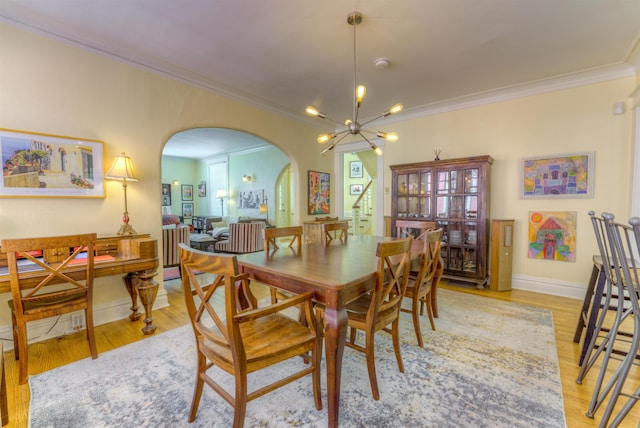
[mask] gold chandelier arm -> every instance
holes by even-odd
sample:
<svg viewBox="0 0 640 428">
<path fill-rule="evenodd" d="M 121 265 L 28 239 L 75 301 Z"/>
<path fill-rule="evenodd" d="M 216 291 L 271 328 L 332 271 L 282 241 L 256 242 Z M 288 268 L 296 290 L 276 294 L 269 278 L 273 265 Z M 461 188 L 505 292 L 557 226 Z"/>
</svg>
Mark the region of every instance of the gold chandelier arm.
<svg viewBox="0 0 640 428">
<path fill-rule="evenodd" d="M 330 151 L 334 149 L 336 145 L 340 143 L 348 134 L 346 133 L 343 135 L 329 146 L 322 150 L 321 155 L 325 155 Z"/>
<path fill-rule="evenodd" d="M 382 154 L 382 150 L 372 142 L 368 139 L 367 139 L 365 135 L 360 131 L 359 134 L 370 146 L 372 150 L 376 153 L 377 156 L 381 156 Z"/>
</svg>

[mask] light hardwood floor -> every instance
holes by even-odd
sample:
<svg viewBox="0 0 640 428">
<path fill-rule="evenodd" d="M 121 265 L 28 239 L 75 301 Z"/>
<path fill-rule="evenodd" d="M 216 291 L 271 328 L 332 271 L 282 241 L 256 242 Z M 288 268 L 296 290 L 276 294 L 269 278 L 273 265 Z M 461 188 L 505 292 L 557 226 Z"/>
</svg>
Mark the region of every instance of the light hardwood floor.
<svg viewBox="0 0 640 428">
<path fill-rule="evenodd" d="M 517 290 L 500 292 L 442 284 L 442 287 L 492 298 L 546 308 L 552 310 L 554 320 L 557 346 L 563 389 L 567 428 L 596 427 L 603 409 L 599 410 L 594 421 L 583 415 L 591 397 L 590 392 L 598 370 L 594 368 L 581 386 L 574 383 L 579 369 L 577 363 L 580 350 L 579 345 L 572 342 L 582 301 Z M 84 332 L 29 345 L 29 371 L 31 375 L 82 359 L 90 356 Z M 29 395 L 29 385 L 17 386 L 17 369 L 14 355 L 11 351 L 4 353 L 6 370 L 10 417 L 8 427 L 26 427 L 28 423 Z M 141 333 L 142 321 L 131 322 L 127 319 L 96 327 L 97 346 L 100 353 L 145 338 Z M 158 326 L 157 334 L 188 323 L 179 281 L 175 280 L 166 283 L 170 307 L 154 311 L 154 324 Z M 640 419 L 640 403 L 626 419 L 622 427 L 638 428 Z M 636 386 L 640 385 L 640 369 L 636 366 L 628 382 Z"/>
</svg>

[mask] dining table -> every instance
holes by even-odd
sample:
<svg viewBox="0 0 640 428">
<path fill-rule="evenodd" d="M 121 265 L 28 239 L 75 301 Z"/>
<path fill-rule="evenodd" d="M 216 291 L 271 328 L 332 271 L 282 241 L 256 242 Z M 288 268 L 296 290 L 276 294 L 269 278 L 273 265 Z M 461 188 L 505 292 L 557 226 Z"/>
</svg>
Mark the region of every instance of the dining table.
<svg viewBox="0 0 640 428">
<path fill-rule="evenodd" d="M 254 280 L 294 293 L 313 291 L 315 302 L 324 305 L 324 332 L 326 364 L 328 427 L 338 427 L 342 360 L 346 339 L 348 321 L 346 305 L 372 289 L 376 280 L 377 262 L 376 251 L 378 243 L 398 238 L 362 235 L 350 236 L 346 243 L 336 240 L 326 244 L 319 242 L 306 243 L 299 252 L 296 248 L 282 246 L 274 251 L 243 254 L 237 256 L 239 270 Z M 412 246 L 412 259 L 423 251 L 423 242 L 415 240 Z"/>
</svg>

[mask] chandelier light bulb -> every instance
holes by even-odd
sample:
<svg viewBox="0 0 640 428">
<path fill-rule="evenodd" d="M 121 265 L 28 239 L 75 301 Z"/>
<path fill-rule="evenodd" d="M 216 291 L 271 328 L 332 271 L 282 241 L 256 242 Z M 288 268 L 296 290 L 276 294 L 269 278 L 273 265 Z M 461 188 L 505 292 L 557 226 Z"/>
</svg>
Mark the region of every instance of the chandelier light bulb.
<svg viewBox="0 0 640 428">
<path fill-rule="evenodd" d="M 315 107 L 311 106 L 307 106 L 305 110 L 306 114 L 310 116 L 317 117 L 319 117 L 323 119 L 326 118 L 326 115 L 318 111 Z"/>
<path fill-rule="evenodd" d="M 329 141 L 330 139 L 335 138 L 336 134 L 334 133 L 330 133 L 332 134 L 322 134 L 318 136 L 317 141 L 319 144 L 323 144 Z"/>
<path fill-rule="evenodd" d="M 359 85 L 356 90 L 356 100 L 359 105 L 363 100 L 366 94 L 366 87 L 363 85 Z"/>
<path fill-rule="evenodd" d="M 384 140 L 393 143 L 397 141 L 398 137 L 397 133 L 393 132 L 387 133 L 379 131 L 376 135 L 381 138 L 386 139 Z"/>
</svg>

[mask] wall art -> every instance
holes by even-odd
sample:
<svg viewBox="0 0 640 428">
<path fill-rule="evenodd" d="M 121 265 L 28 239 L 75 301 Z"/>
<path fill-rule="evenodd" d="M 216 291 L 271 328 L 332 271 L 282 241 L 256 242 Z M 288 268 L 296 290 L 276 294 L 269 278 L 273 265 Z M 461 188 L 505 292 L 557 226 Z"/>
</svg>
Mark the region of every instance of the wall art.
<svg viewBox="0 0 640 428">
<path fill-rule="evenodd" d="M 594 152 L 586 152 L 570 154 L 527 158 L 522 160 L 521 169 L 521 198 L 593 198 L 594 164 Z"/>
<path fill-rule="evenodd" d="M 78 198 L 105 198 L 103 151 L 103 142 L 78 138 L 6 129 L 0 129 L 0 156 L 4 178 L 0 182 L 0 197 L 55 197 Z"/>
<path fill-rule="evenodd" d="M 532 258 L 558 261 L 575 262 L 576 244 L 576 234 L 577 212 L 571 211 L 535 211 L 529 213 L 528 246 L 528 257 Z"/>
<path fill-rule="evenodd" d="M 329 173 L 313 171 L 308 170 L 308 214 L 330 214 L 330 177 Z"/>
</svg>

